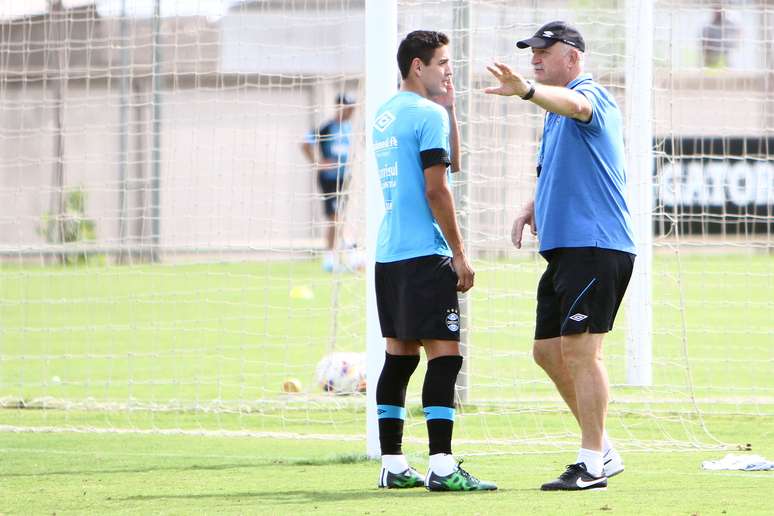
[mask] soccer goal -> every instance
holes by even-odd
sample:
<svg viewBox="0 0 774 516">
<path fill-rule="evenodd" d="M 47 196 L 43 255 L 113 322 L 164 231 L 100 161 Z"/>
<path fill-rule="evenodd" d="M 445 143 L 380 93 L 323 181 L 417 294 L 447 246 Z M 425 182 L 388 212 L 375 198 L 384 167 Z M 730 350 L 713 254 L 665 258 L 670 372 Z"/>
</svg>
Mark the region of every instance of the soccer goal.
<svg viewBox="0 0 774 516">
<path fill-rule="evenodd" d="M 573 20 L 587 40 L 586 67 L 616 98 L 626 118 L 627 168 L 640 255 L 627 302 L 604 346 L 611 382 L 609 433 L 620 447 L 659 450 L 736 446 L 740 442 L 712 431 L 716 421 L 729 416 L 768 418 L 774 415 L 774 295 L 774 95 L 771 82 L 773 7 L 741 0 L 718 13 L 704 1 L 602 2 L 471 0 L 314 0 L 209 2 L 69 0 L 0 9 L 0 430 L 181 433 L 351 441 L 366 451 L 368 397 L 351 375 L 363 375 L 374 388 L 382 352 L 369 301 L 367 256 L 382 200 L 373 188 L 368 136 L 377 103 L 397 88 L 396 44 L 408 31 L 421 28 L 445 31 L 451 37 L 463 139 L 463 169 L 454 186 L 467 246 L 474 259 L 476 286 L 464 299 L 465 368 L 460 378 L 455 444 L 463 454 L 520 453 L 576 447 L 578 427 L 531 356 L 535 287 L 545 265 L 532 239 L 519 252 L 509 243 L 512 218 L 534 190 L 536 151 L 544 119 L 533 104 L 482 94 L 491 81 L 485 66 L 496 59 L 530 75 L 529 55 L 514 44 L 550 18 Z M 426 438 L 420 404 L 422 365 L 409 386 L 406 441 L 420 451 Z M 336 216 L 331 217 L 319 170 L 341 169 Z M 334 161 L 323 146 L 341 145 Z M 355 109 L 344 125 L 343 109 Z"/>
</svg>

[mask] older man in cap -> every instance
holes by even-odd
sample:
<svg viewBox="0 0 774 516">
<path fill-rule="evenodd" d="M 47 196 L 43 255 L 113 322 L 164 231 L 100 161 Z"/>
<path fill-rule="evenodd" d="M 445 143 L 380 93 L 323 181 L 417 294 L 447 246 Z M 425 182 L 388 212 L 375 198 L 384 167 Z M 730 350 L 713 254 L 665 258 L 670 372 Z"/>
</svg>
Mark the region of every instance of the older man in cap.
<svg viewBox="0 0 774 516">
<path fill-rule="evenodd" d="M 632 272 L 635 249 L 625 191 L 624 156 L 621 113 L 611 94 L 584 72 L 585 41 L 577 29 L 565 22 L 555 21 L 543 25 L 532 37 L 516 42 L 519 49 L 531 48 L 535 83 L 501 62 L 487 68 L 501 85 L 485 89 L 485 93 L 517 97 L 538 105 L 547 111 L 538 154 L 536 191 L 533 200 L 523 207 L 513 224 L 512 241 L 516 248 L 521 248 L 523 228 L 528 224 L 539 240 L 539 252 L 547 260 L 547 269 L 538 283 L 535 338 L 533 349 L 534 359 L 547 373 L 579 423 L 582 436 L 581 448 L 576 461 L 555 480 L 542 485 L 542 490 L 583 490 L 606 489 L 608 478 L 623 471 L 623 462 L 608 440 L 605 428 L 608 400 L 608 376 L 603 362 L 602 345 L 605 334 L 610 331 Z"/>
</svg>

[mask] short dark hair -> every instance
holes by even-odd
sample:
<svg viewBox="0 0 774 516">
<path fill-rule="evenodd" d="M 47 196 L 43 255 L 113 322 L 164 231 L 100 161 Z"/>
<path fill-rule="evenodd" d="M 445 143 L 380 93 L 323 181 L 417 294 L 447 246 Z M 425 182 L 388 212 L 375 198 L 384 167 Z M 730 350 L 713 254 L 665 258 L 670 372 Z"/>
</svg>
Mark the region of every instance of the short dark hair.
<svg viewBox="0 0 774 516">
<path fill-rule="evenodd" d="M 399 46 L 397 56 L 398 64 L 402 78 L 407 79 L 412 62 L 415 58 L 419 58 L 424 64 L 429 64 L 434 54 L 436 49 L 448 44 L 450 39 L 444 33 L 435 31 L 418 30 L 410 33 L 402 40 Z"/>
</svg>

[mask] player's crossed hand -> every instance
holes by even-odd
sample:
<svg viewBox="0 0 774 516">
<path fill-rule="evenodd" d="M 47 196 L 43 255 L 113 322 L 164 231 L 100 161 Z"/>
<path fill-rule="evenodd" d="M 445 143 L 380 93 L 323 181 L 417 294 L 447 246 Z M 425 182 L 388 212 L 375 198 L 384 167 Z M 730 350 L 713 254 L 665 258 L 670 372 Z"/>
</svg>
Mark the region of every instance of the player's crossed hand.
<svg viewBox="0 0 774 516">
<path fill-rule="evenodd" d="M 455 102 L 455 90 L 452 79 L 450 77 L 445 83 L 446 88 L 447 90 L 445 94 L 431 97 L 432 100 L 445 108 L 449 109 L 454 106 Z"/>
</svg>

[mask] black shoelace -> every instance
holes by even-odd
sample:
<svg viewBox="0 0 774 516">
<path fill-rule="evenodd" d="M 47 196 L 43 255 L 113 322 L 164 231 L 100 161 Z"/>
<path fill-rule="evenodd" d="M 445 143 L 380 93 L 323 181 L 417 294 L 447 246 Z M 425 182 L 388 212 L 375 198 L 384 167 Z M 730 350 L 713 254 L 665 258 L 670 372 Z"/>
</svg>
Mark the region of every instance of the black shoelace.
<svg viewBox="0 0 774 516">
<path fill-rule="evenodd" d="M 567 465 L 567 469 L 559 478 L 560 480 L 567 481 L 576 474 L 583 474 L 583 468 L 581 468 L 580 464 L 571 464 Z"/>
<path fill-rule="evenodd" d="M 477 478 L 473 476 L 468 472 L 461 467 L 461 465 L 464 461 L 464 459 L 459 459 L 457 463 L 459 473 L 465 478 L 471 481 L 476 483 L 479 482 Z"/>
</svg>

